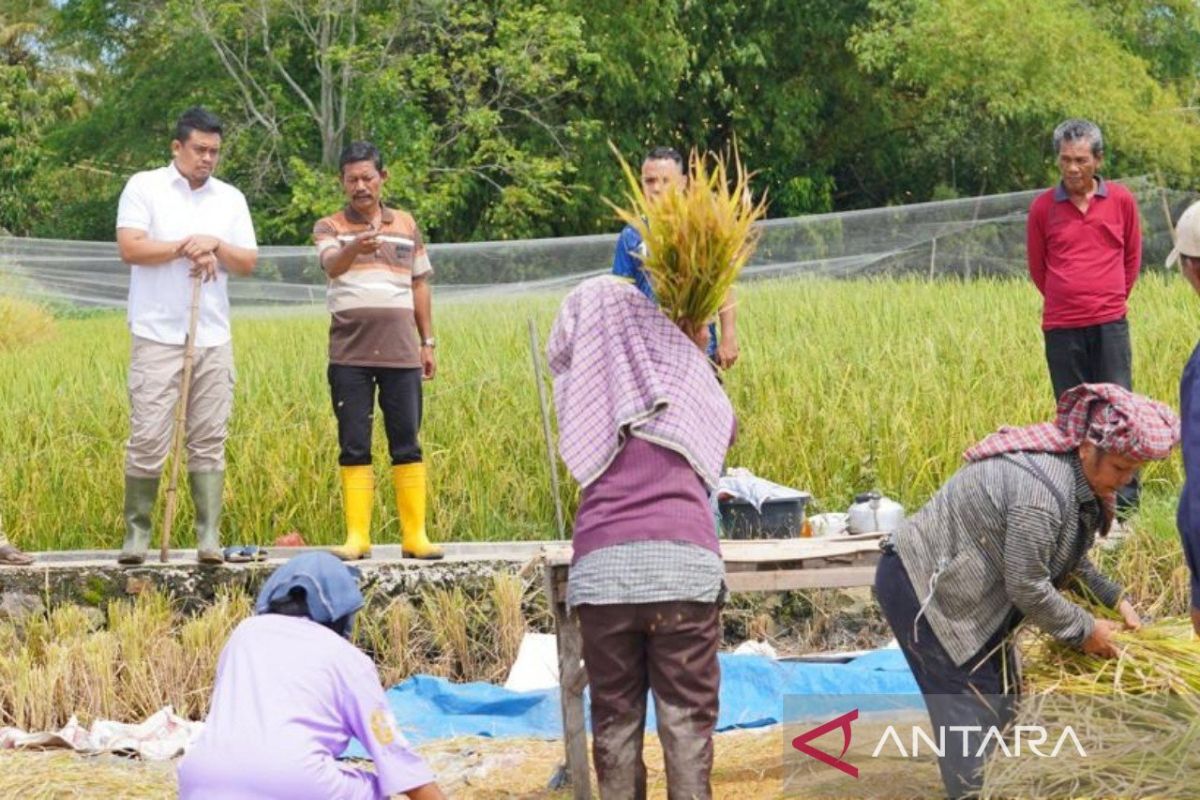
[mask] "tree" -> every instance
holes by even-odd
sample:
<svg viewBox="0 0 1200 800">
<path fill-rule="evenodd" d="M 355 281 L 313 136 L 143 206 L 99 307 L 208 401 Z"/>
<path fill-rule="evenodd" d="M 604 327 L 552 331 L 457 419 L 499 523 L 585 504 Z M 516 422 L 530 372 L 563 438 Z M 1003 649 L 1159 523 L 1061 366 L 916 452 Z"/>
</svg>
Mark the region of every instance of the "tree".
<svg viewBox="0 0 1200 800">
<path fill-rule="evenodd" d="M 872 20 L 860 27 L 849 43 L 864 70 L 880 79 L 887 91 L 881 104 L 894 131 L 902 131 L 910 143 L 900 167 L 919 196 L 928 196 L 938 183 L 954 183 L 970 192 L 998 191 L 1044 185 L 1053 174 L 1049 133 L 1058 122 L 1069 116 L 1091 117 L 1106 130 L 1108 160 L 1120 173 L 1135 173 L 1161 168 L 1183 176 L 1196 173 L 1200 128 L 1191 117 L 1179 113 L 1180 102 L 1175 90 L 1156 81 L 1147 63 L 1103 30 L 1088 8 L 1076 0 L 871 0 Z"/>
<path fill-rule="evenodd" d="M 49 9 L 45 2 L 15 3 L 0 16 L 0 227 L 18 235 L 27 235 L 47 200 L 44 194 L 30 191 L 30 186 L 53 161 L 45 141 L 47 131 L 62 119 L 69 118 L 77 109 L 77 96 L 71 84 L 53 71 L 44 69 L 40 55 L 45 22 Z"/>
<path fill-rule="evenodd" d="M 327 169 L 335 168 L 348 126 L 354 82 L 374 79 L 403 16 L 399 13 L 385 14 L 391 4 L 373 4 L 366 0 L 265 0 L 213 3 L 202 0 L 187 0 L 200 32 L 213 48 L 220 63 L 237 88 L 249 120 L 275 143 L 285 135 L 281 115 L 293 113 L 284 99 L 290 99 L 315 128 L 320 142 L 320 164 Z"/>
</svg>

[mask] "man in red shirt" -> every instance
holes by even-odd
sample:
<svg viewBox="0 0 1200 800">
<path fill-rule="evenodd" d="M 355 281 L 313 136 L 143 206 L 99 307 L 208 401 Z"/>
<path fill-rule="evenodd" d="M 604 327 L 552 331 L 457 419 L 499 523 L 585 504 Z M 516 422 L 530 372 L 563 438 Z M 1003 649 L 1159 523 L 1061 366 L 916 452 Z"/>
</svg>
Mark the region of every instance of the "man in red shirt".
<svg viewBox="0 0 1200 800">
<path fill-rule="evenodd" d="M 1067 390 L 1081 383 L 1112 383 L 1132 389 L 1131 349 L 1127 319 L 1127 301 L 1140 270 L 1141 238 L 1139 215 L 1135 199 L 1126 187 L 1104 179 L 1098 174 L 1103 155 L 1102 131 L 1091 121 L 1070 118 L 1054 129 L 1053 142 L 1061 175 L 1061 183 L 1038 196 L 1030 207 L 1027 225 L 1027 256 L 1030 275 L 1044 299 L 1042 326 L 1050 375 L 1056 400 Z M 1119 506 L 1126 510 L 1137 503 L 1138 485 L 1136 478 L 1119 496 Z"/>
</svg>

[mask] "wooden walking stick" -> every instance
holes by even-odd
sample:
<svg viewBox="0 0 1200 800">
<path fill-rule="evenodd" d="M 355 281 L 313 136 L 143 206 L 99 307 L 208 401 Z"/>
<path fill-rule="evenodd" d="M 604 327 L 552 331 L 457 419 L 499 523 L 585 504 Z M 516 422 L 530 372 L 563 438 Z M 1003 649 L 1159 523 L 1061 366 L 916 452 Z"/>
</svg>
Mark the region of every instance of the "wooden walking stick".
<svg viewBox="0 0 1200 800">
<path fill-rule="evenodd" d="M 188 331 L 185 341 L 183 371 L 179 398 L 176 409 L 173 432 L 171 473 L 166 493 L 166 505 L 161 540 L 160 561 L 167 564 L 170 539 L 177 499 L 177 489 L 179 469 L 185 435 L 186 420 L 195 350 L 195 336 L 198 322 L 202 277 L 198 274 L 193 276 Z"/>
</svg>

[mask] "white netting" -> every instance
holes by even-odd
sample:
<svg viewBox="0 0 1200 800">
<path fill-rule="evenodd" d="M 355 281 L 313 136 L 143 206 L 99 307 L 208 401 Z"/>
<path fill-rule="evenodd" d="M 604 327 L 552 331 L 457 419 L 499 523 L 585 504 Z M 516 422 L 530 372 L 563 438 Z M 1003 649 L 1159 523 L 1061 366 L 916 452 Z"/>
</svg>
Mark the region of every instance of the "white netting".
<svg viewBox="0 0 1200 800">
<path fill-rule="evenodd" d="M 795 275 L 843 277 L 913 274 L 937 278 L 1024 274 L 1025 268 L 1025 216 L 1037 190 L 936 202 L 764 221 L 759 249 L 744 274 L 748 277 Z M 469 297 L 561 289 L 611 268 L 615 234 L 557 239 L 430 245 L 439 297 Z M 49 240 L 0 237 L 0 291 L 58 304 L 121 307 L 126 302 L 129 268 L 119 259 L 114 243 Z M 229 281 L 230 298 L 235 305 L 316 306 L 324 303 L 324 279 L 311 246 L 262 247 L 254 277 Z M 1191 192 L 1161 190 L 1144 177 L 1125 181 L 1139 199 L 1143 229 L 1143 263 L 1148 270 L 1161 266 L 1172 245 L 1167 215 L 1174 219 L 1197 196 Z"/>
</svg>

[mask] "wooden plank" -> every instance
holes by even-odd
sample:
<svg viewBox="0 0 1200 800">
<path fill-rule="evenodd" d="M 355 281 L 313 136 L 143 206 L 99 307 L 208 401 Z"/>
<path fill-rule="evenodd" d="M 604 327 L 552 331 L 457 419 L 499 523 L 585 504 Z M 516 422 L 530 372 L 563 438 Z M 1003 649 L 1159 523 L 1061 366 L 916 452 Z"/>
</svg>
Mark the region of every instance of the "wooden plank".
<svg viewBox="0 0 1200 800">
<path fill-rule="evenodd" d="M 879 543 L 877 538 L 860 539 L 856 537 L 849 539 L 826 540 L 822 539 L 800 539 L 769 541 L 722 541 L 721 546 L 722 556 L 727 563 L 742 562 L 768 563 L 783 561 L 801 561 L 811 559 L 853 555 L 859 553 L 878 553 Z"/>
<path fill-rule="evenodd" d="M 774 540 L 721 540 L 720 545 L 723 558 L 728 563 L 798 561 L 842 555 L 878 552 L 880 534 L 862 534 L 864 535 L 823 538 L 805 538 Z M 549 565 L 558 566 L 570 564 L 574 552 L 570 546 L 552 545 L 544 548 L 543 555 Z"/>
<path fill-rule="evenodd" d="M 565 594 L 560 594 L 557 589 L 559 580 L 566 577 L 568 566 L 547 567 L 544 571 L 544 589 L 549 607 L 554 616 L 559 659 L 560 695 L 563 723 L 566 764 L 574 800 L 591 800 L 591 790 L 586 731 L 582 694 L 587 682 L 586 673 L 582 664 L 582 638 L 577 622 L 569 613 L 565 605 Z"/>
<path fill-rule="evenodd" d="M 542 555 L 548 567 L 554 567 L 571 564 L 573 556 L 573 548 L 568 545 L 549 545 L 543 548 Z"/>
<path fill-rule="evenodd" d="M 725 580 L 730 593 L 750 592 L 789 591 L 825 588 L 847 588 L 873 585 L 876 566 L 872 565 L 810 569 L 747 571 L 727 572 Z"/>
</svg>

